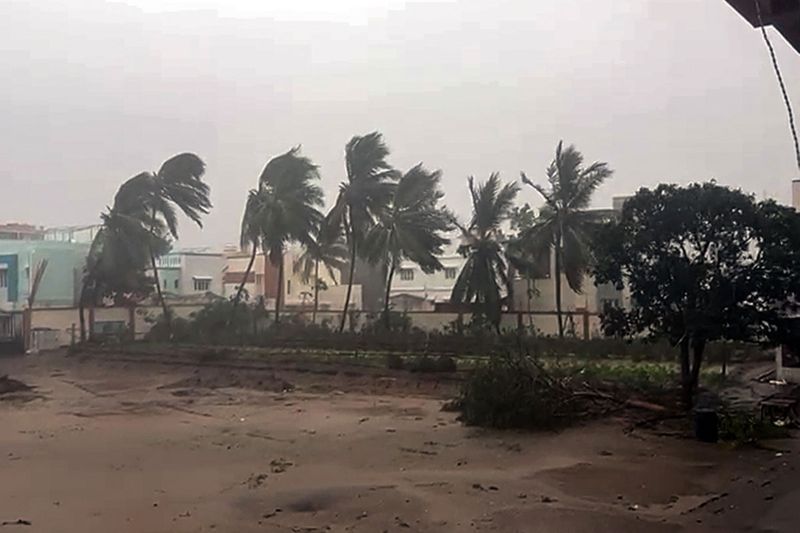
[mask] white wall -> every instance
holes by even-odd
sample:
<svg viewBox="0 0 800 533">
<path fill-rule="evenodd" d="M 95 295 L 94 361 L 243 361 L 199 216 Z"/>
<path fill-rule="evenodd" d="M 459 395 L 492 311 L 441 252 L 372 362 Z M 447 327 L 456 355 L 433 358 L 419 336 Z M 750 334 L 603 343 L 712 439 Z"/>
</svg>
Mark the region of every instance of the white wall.
<svg viewBox="0 0 800 533">
<path fill-rule="evenodd" d="M 222 254 L 209 254 L 187 253 L 181 255 L 182 263 L 180 273 L 180 288 L 179 293 L 183 295 L 196 294 L 201 294 L 205 292 L 211 292 L 218 295 L 224 295 L 222 280 L 223 272 L 226 262 Z M 195 290 L 194 285 L 194 281 L 196 277 L 204 278 L 211 277 L 210 286 L 208 291 Z"/>
</svg>

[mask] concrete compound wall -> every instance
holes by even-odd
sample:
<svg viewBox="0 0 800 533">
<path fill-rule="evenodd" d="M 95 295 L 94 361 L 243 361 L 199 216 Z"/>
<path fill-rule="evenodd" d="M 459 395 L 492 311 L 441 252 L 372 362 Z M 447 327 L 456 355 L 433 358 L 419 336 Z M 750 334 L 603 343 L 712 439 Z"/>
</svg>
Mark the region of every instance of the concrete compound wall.
<svg viewBox="0 0 800 533">
<path fill-rule="evenodd" d="M 79 323 L 79 312 L 77 308 L 43 308 L 32 311 L 32 330 L 53 330 L 41 336 L 57 346 L 65 346 L 78 339 L 80 334 Z M 532 324 L 538 333 L 544 335 L 556 335 L 558 331 L 556 314 L 548 312 L 528 313 L 511 312 L 502 314 L 501 329 L 515 330 L 520 326 L 527 328 Z M 429 312 L 410 312 L 406 314 L 411 321 L 412 326 L 427 331 L 445 331 L 459 320 L 459 313 Z M 86 309 L 87 325 L 90 319 L 90 312 L 94 315 L 95 331 L 102 331 L 104 325 L 129 327 L 131 310 L 125 307 Z M 574 327 L 565 328 L 580 338 L 600 337 L 600 321 L 598 315 L 586 314 L 576 314 L 571 316 Z M 159 306 L 136 307 L 133 312 L 136 337 L 140 338 L 149 331 L 153 323 L 162 314 Z M 357 330 L 364 326 L 371 318 L 376 319 L 380 314 L 355 310 L 348 319 L 347 330 L 351 327 L 349 319 L 353 321 L 353 329 Z M 341 312 L 325 310 L 317 312 L 317 324 L 327 322 L 331 328 L 337 327 L 341 319 Z M 202 309 L 203 305 L 172 305 L 171 308 L 176 317 L 190 318 L 191 314 Z M 300 315 L 310 323 L 312 316 L 312 310 L 301 312 L 286 312 L 287 317 Z M 463 325 L 467 325 L 471 319 L 471 313 L 460 314 Z"/>
</svg>

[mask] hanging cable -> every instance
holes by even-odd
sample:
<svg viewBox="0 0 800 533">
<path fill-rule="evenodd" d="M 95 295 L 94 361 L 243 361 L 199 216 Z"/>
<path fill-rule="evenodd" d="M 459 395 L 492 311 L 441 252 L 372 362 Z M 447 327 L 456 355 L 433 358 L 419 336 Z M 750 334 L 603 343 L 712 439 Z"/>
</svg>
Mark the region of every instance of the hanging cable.
<svg viewBox="0 0 800 533">
<path fill-rule="evenodd" d="M 789 124 L 794 144 L 795 156 L 799 172 L 800 170 L 800 144 L 798 141 L 798 136 L 795 125 L 794 116 L 791 104 L 779 66 L 776 57 L 775 52 L 766 30 L 762 17 L 760 0 L 754 0 L 757 18 L 760 29 L 771 58 L 772 65 L 778 81 L 781 90 L 788 116 Z"/>
</svg>

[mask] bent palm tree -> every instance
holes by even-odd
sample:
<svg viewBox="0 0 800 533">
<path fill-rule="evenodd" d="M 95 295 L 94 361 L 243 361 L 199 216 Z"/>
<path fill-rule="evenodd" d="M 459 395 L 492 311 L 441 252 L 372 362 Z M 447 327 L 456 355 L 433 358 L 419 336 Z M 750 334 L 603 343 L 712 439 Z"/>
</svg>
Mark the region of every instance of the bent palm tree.
<svg viewBox="0 0 800 533">
<path fill-rule="evenodd" d="M 170 234 L 173 239 L 178 239 L 178 226 L 177 209 L 202 228 L 202 215 L 207 214 L 212 206 L 209 196 L 209 186 L 201 180 L 205 170 L 205 164 L 197 155 L 190 153 L 183 153 L 166 160 L 157 173 L 145 172 L 141 173 L 127 181 L 122 187 L 127 187 L 126 194 L 126 212 L 130 209 L 144 210 L 150 217 L 151 232 L 159 231 Z M 168 330 L 171 326 L 171 316 L 162 292 L 156 261 L 156 250 L 150 250 L 150 261 L 159 299 L 164 315 Z"/>
<path fill-rule="evenodd" d="M 461 230 L 463 243 L 459 248 L 459 253 L 467 259 L 458 276 L 451 295 L 451 302 L 461 304 L 474 302 L 478 304 L 478 309 L 494 326 L 499 333 L 501 309 L 502 290 L 508 287 L 507 264 L 503 250 L 501 225 L 510 215 L 514 200 L 519 190 L 517 183 L 501 185 L 499 174 L 493 173 L 487 181 L 475 186 L 472 176 L 468 180 L 473 212 L 470 222 L 467 227 L 457 224 Z"/>
<path fill-rule="evenodd" d="M 141 300 L 153 291 L 153 279 L 146 274 L 152 251 L 160 255 L 169 251 L 169 242 L 164 238 L 165 230 L 157 220 L 154 224 L 147 209 L 141 201 L 141 191 L 139 181 L 132 178 L 121 186 L 115 197 L 114 205 L 105 213 L 101 214 L 102 226 L 92 241 L 84 270 L 79 300 L 79 313 L 82 341 L 86 341 L 86 330 L 84 312 L 86 304 L 96 304 L 99 299 L 110 296 L 117 304 Z"/>
<path fill-rule="evenodd" d="M 251 189 L 248 194 L 244 212 L 241 224 L 240 245 L 240 249 L 250 249 L 250 256 L 246 270 L 237 290 L 233 303 L 232 313 L 234 313 L 239 302 L 250 274 L 261 243 L 262 230 L 261 223 L 262 211 L 264 207 L 265 201 L 263 194 L 259 194 L 259 190 Z"/>
<path fill-rule="evenodd" d="M 316 324 L 316 319 L 319 307 L 319 292 L 323 287 L 323 282 L 320 277 L 320 266 L 325 268 L 330 278 L 336 282 L 337 278 L 341 278 L 341 272 L 346 263 L 347 253 L 347 248 L 339 236 L 332 236 L 324 231 L 318 231 L 316 236 L 310 241 L 305 243 L 303 252 L 294 264 L 294 273 L 300 273 L 302 282 L 308 284 L 313 278 L 314 282 L 312 323 Z"/>
<path fill-rule="evenodd" d="M 361 245 L 368 231 L 374 224 L 378 216 L 387 208 L 392 196 L 397 175 L 386 160 L 389 151 L 380 133 L 373 132 L 363 136 L 354 136 L 346 146 L 345 153 L 347 178 L 340 186 L 336 202 L 326 218 L 327 232 L 340 233 L 343 227 L 350 254 L 348 284 L 339 331 L 343 331 L 347 319 L 354 276 L 356 259 L 359 255 Z"/>
<path fill-rule="evenodd" d="M 253 235 L 259 230 L 261 245 L 273 266 L 277 266 L 278 274 L 275 313 L 275 323 L 279 323 L 283 289 L 284 265 L 283 257 L 286 245 L 291 242 L 298 242 L 304 245 L 312 241 L 315 230 L 322 222 L 322 215 L 319 209 L 323 203 L 323 194 L 320 186 L 316 183 L 319 179 L 317 168 L 309 158 L 301 156 L 299 147 L 295 147 L 286 153 L 276 157 L 269 161 L 262 172 L 257 190 L 251 192 L 248 198 L 248 208 L 252 209 L 250 216 L 246 213 L 244 222 L 249 226 L 243 229 L 243 234 Z"/>
<path fill-rule="evenodd" d="M 583 279 L 591 260 L 590 234 L 600 220 L 597 215 L 586 210 L 590 204 L 593 193 L 613 172 L 605 162 L 595 162 L 584 169 L 582 154 L 572 145 L 562 150 L 563 142 L 559 142 L 554 159 L 546 171 L 548 186 L 541 186 L 533 182 L 522 172 L 522 181 L 536 190 L 543 198 L 545 203 L 532 227 L 522 232 L 521 239 L 524 246 L 532 256 L 554 253 L 555 301 L 559 333 L 559 337 L 564 337 L 564 324 L 562 312 L 561 276 L 563 272 L 570 288 L 580 295 L 583 287 Z"/>
<path fill-rule="evenodd" d="M 390 206 L 379 215 L 377 222 L 370 230 L 365 239 L 364 246 L 367 258 L 371 263 L 383 262 L 386 269 L 386 288 L 384 300 L 384 317 L 386 329 L 390 328 L 389 300 L 394 273 L 403 259 L 408 259 L 420 266 L 421 270 L 426 273 L 432 273 L 443 268 L 437 256 L 442 253 L 442 247 L 450 241 L 441 234 L 451 229 L 453 216 L 438 203 L 444 195 L 440 189 L 441 171 L 427 171 L 420 163 L 404 174 L 398 182 Z"/>
</svg>

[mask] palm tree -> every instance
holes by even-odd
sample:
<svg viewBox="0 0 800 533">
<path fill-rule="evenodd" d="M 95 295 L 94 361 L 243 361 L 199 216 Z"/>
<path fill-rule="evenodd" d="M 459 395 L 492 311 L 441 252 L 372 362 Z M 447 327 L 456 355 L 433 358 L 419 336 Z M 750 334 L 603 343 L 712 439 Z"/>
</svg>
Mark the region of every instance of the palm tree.
<svg viewBox="0 0 800 533">
<path fill-rule="evenodd" d="M 373 132 L 363 136 L 355 136 L 346 144 L 345 155 L 347 176 L 345 181 L 341 184 L 335 205 L 328 214 L 326 221 L 327 230 L 338 234 L 343 227 L 350 253 L 348 284 L 339 331 L 343 331 L 347 317 L 352 289 L 356 262 L 362 242 L 380 214 L 386 209 L 392 197 L 397 174 L 386 160 L 389 151 L 380 133 Z"/>
<path fill-rule="evenodd" d="M 309 158 L 301 156 L 299 146 L 285 153 L 270 160 L 262 171 L 257 189 L 250 191 L 242 224 L 242 243 L 247 242 L 252 246 L 251 259 L 246 276 L 251 268 L 259 242 L 273 266 L 277 266 L 278 274 L 275 313 L 275 323 L 279 323 L 283 288 L 284 268 L 283 259 L 286 245 L 292 241 L 306 245 L 312 241 L 315 232 L 322 222 L 323 217 L 319 209 L 323 203 L 323 193 L 317 182 L 319 178 L 317 167 Z"/>
<path fill-rule="evenodd" d="M 261 225 L 261 218 L 265 202 L 264 194 L 255 189 L 251 189 L 248 194 L 244 212 L 241 224 L 240 245 L 241 249 L 250 249 L 250 258 L 243 277 L 240 283 L 233 301 L 232 314 L 234 314 L 241 297 L 250 274 L 261 243 L 262 230 Z"/>
<path fill-rule="evenodd" d="M 202 216 L 208 213 L 212 205 L 209 196 L 209 186 L 201 180 L 205 170 L 205 164 L 197 155 L 190 153 L 183 153 L 166 160 L 157 173 L 142 172 L 125 183 L 134 194 L 127 194 L 126 199 L 132 205 L 126 205 L 122 212 L 133 210 L 144 210 L 150 217 L 151 232 L 159 231 L 170 234 L 173 239 L 178 239 L 178 226 L 177 209 L 202 228 Z M 158 296 L 168 329 L 171 323 L 171 316 L 162 292 L 156 261 L 156 249 L 151 249 L 149 255 Z"/>
<path fill-rule="evenodd" d="M 461 230 L 463 243 L 459 248 L 459 252 L 467 259 L 458 276 L 451 295 L 451 302 L 459 304 L 476 302 L 481 313 L 488 318 L 498 332 L 500 323 L 502 290 L 508 287 L 507 264 L 503 249 L 503 239 L 501 227 L 510 215 L 514 200 L 519 190 L 517 183 L 501 185 L 499 174 L 493 173 L 487 181 L 476 186 L 472 177 L 468 178 L 468 183 L 473 210 L 470 222 L 466 227 L 457 223 Z"/>
<path fill-rule="evenodd" d="M 320 276 L 320 266 L 325 267 L 330 278 L 336 282 L 338 273 L 341 278 L 341 272 L 345 265 L 347 256 L 347 248 L 339 236 L 332 236 L 327 232 L 318 230 L 316 236 L 305 244 L 303 252 L 294 264 L 294 273 L 301 273 L 301 278 L 307 285 L 313 277 L 314 283 L 312 321 L 315 325 L 319 306 L 319 291 L 324 288 L 324 283 Z"/>
<path fill-rule="evenodd" d="M 440 189 L 441 171 L 427 171 L 420 163 L 404 174 L 397 183 L 390 205 L 378 217 L 377 223 L 371 228 L 365 239 L 364 246 L 368 260 L 373 263 L 383 262 L 386 269 L 386 288 L 384 300 L 384 318 L 387 331 L 390 327 L 389 301 L 393 275 L 403 259 L 407 259 L 419 265 L 423 272 L 431 273 L 443 268 L 437 256 L 442 253 L 442 247 L 450 241 L 441 234 L 452 229 L 453 216 L 438 203 L 444 195 Z"/>
<path fill-rule="evenodd" d="M 92 241 L 84 270 L 79 300 L 79 315 L 82 341 L 86 341 L 85 306 L 95 304 L 104 297 L 112 297 L 118 304 L 141 300 L 152 292 L 153 279 L 146 274 L 152 251 L 160 255 L 168 251 L 169 243 L 165 237 L 165 229 L 158 220 L 154 222 L 141 200 L 143 180 L 131 178 L 122 185 L 116 194 L 114 204 L 106 213 L 101 214 L 102 227 Z"/>
<path fill-rule="evenodd" d="M 555 301 L 560 339 L 564 337 L 564 324 L 562 313 L 561 274 L 565 275 L 569 287 L 576 293 L 582 293 L 583 279 L 591 260 L 590 234 L 600 221 L 598 216 L 585 210 L 590 204 L 593 193 L 613 172 L 605 162 L 595 162 L 584 168 L 582 154 L 572 145 L 562 150 L 563 141 L 557 145 L 555 157 L 547 170 L 547 187 L 532 182 L 525 174 L 521 173 L 522 181 L 536 190 L 543 198 L 545 203 L 532 227 L 522 232 L 523 245 L 533 255 L 554 253 Z"/>
</svg>

